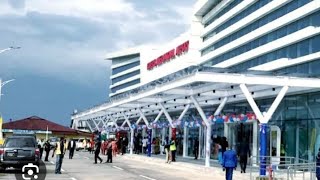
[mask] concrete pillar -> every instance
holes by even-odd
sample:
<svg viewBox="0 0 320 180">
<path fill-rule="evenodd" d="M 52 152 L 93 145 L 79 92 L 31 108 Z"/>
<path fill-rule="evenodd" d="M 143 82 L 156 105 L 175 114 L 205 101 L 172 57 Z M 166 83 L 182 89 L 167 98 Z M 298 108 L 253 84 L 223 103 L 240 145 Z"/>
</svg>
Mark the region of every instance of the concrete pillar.
<svg viewBox="0 0 320 180">
<path fill-rule="evenodd" d="M 199 153 L 199 159 L 203 158 L 202 157 L 202 154 L 201 154 L 203 146 L 202 136 L 203 138 L 202 133 L 203 132 L 201 126 L 199 128 L 199 149 L 198 147 Z"/>
<path fill-rule="evenodd" d="M 162 142 L 166 141 L 165 140 L 166 135 L 167 137 L 166 133 L 166 129 L 164 128 L 161 129 L 162 133 Z"/>
<path fill-rule="evenodd" d="M 212 134 L 211 129 L 211 122 L 209 126 L 207 126 L 206 131 L 206 150 L 205 154 L 206 158 L 205 161 L 206 161 L 205 163 L 208 168 L 210 166 L 210 162 L 211 148 L 211 132 Z"/>
<path fill-rule="evenodd" d="M 142 136 L 145 137 L 146 137 L 146 129 L 144 127 L 142 130 Z"/>
<path fill-rule="evenodd" d="M 171 140 L 172 136 L 172 127 L 169 127 L 169 142 Z"/>
<path fill-rule="evenodd" d="M 188 148 L 187 144 L 188 140 L 187 138 L 188 138 L 189 129 L 185 126 L 184 127 L 183 142 L 183 157 L 187 157 L 188 152 Z"/>
<path fill-rule="evenodd" d="M 133 154 L 133 150 L 134 144 L 133 145 L 134 141 L 133 142 L 134 138 L 134 131 L 132 127 L 130 130 L 131 133 L 129 134 L 131 135 L 130 142 L 130 154 L 132 155 Z"/>
<path fill-rule="evenodd" d="M 251 163 L 255 164 L 257 163 L 256 159 L 257 155 L 258 155 L 257 151 L 258 153 L 258 143 L 257 145 L 258 141 L 257 143 L 258 139 L 258 123 L 259 122 L 255 121 L 253 123 L 253 141 L 252 152 L 252 156 L 255 157 L 253 160 L 252 158 L 253 162 Z"/>
</svg>

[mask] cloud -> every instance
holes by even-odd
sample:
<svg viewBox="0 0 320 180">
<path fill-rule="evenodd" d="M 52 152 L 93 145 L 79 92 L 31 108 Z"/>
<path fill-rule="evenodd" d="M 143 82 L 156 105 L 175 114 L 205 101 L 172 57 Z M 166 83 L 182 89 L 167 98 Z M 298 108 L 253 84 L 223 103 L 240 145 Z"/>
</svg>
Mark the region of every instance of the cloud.
<svg viewBox="0 0 320 180">
<path fill-rule="evenodd" d="M 99 21 L 104 21 L 104 16 L 111 15 L 124 16 L 128 18 L 142 17 L 144 14 L 140 12 L 135 10 L 133 4 L 128 2 L 124 0 L 53 0 L 29 0 L 24 3 L 23 9 L 18 9 L 13 6 L 15 6 L 21 2 L 20 4 L 25 1 L 19 0 L 10 0 L 8 4 L 4 4 L 1 6 L 5 6 L 7 10 L 1 12 L 4 14 L 10 13 L 23 15 L 29 12 L 38 12 L 44 14 L 58 15 L 76 17 L 86 18 Z"/>
<path fill-rule="evenodd" d="M 153 1 L 136 1 L 135 3 L 123 0 L 57 0 L 53 1 L 47 0 L 27 0 L 19 9 L 15 8 L 20 1 L 14 0 L 7 3 L 0 2 L 0 34 L 2 38 L 0 42 L 0 49 L 8 46 L 15 45 L 22 46 L 22 49 L 14 53 L 7 53 L 1 56 L 9 60 L 0 62 L 0 69 L 3 74 L 13 74 L 17 71 L 36 72 L 41 75 L 91 85 L 90 80 L 95 77 L 94 83 L 102 79 L 97 77 L 103 74 L 103 78 L 108 79 L 105 72 L 109 70 L 110 62 L 104 60 L 103 54 L 117 50 L 142 44 L 160 44 L 174 38 L 184 31 L 188 29 L 187 17 L 191 15 L 192 6 L 184 2 L 175 1 L 165 2 L 157 0 Z M 102 66 L 106 70 L 98 73 L 94 76 L 90 75 Z"/>
<path fill-rule="evenodd" d="M 0 55 L 0 77 L 5 80 L 15 78 L 16 80 L 13 84 L 4 88 L 5 95 L 2 100 L 1 107 L 4 117 L 16 119 L 23 118 L 27 116 L 36 115 L 42 116 L 51 120 L 59 120 L 63 124 L 69 124 L 70 114 L 74 108 L 85 109 L 95 104 L 99 104 L 106 100 L 110 81 L 110 61 L 105 61 L 103 56 L 107 53 L 129 47 L 145 44 L 155 44 L 160 45 L 174 38 L 188 29 L 192 10 L 192 4 L 197 0 L 172 0 L 168 1 L 158 0 L 139 0 L 135 1 L 123 0 L 12 0 L 2 1 L 0 3 L 0 49 L 12 46 L 21 46 L 21 50 L 9 51 Z"/>
<path fill-rule="evenodd" d="M 9 5 L 14 9 L 23 9 L 25 6 L 25 0 L 8 0 Z"/>
</svg>

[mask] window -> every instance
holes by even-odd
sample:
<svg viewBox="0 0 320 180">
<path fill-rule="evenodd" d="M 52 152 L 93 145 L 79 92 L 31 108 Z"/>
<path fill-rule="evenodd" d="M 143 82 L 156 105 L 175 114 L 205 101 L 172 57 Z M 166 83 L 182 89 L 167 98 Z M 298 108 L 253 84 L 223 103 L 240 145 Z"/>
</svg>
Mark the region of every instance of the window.
<svg viewBox="0 0 320 180">
<path fill-rule="evenodd" d="M 112 69 L 112 75 L 114 75 L 124 71 L 140 65 L 140 60 L 123 66 L 118 67 L 114 69 Z"/>
</svg>

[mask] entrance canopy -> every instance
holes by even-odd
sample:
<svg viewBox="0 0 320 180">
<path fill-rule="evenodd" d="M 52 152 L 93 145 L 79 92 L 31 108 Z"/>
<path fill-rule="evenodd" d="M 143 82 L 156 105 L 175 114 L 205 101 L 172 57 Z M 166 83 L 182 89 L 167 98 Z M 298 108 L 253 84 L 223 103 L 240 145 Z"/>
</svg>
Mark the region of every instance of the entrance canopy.
<svg viewBox="0 0 320 180">
<path fill-rule="evenodd" d="M 210 124 L 201 107 L 210 106 L 218 106 L 215 115 L 219 114 L 226 103 L 238 102 L 247 100 L 260 122 L 267 123 L 284 96 L 287 94 L 293 94 L 305 92 L 320 91 L 320 79 L 316 78 L 279 76 L 269 75 L 246 74 L 228 73 L 210 70 L 189 69 L 183 70 L 164 78 L 159 79 L 157 82 L 152 82 L 113 99 L 109 102 L 76 114 L 72 116 L 73 122 L 73 126 L 76 126 L 78 121 L 86 121 L 91 131 L 105 127 L 111 124 L 111 126 L 121 127 L 127 124 L 131 128 L 133 123 L 137 124 L 143 121 L 148 127 L 149 123 L 158 121 L 161 115 L 165 115 L 171 126 L 174 127 L 170 112 L 182 112 L 179 118 L 180 120 L 192 105 L 198 110 L 202 119 L 206 125 Z M 267 112 L 261 112 L 254 100 L 267 97 L 276 97 L 274 102 Z M 157 118 L 147 120 L 150 115 Z"/>
</svg>

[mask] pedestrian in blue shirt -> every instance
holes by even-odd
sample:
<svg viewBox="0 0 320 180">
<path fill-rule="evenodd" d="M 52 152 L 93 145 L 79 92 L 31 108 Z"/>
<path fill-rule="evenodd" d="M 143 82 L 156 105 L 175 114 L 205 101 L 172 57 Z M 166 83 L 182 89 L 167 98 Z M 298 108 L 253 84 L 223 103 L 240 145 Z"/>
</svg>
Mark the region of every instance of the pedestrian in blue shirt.
<svg viewBox="0 0 320 180">
<path fill-rule="evenodd" d="M 223 154 L 223 167 L 226 172 L 226 180 L 232 180 L 233 170 L 235 170 L 237 166 L 237 155 L 235 151 L 227 148 L 227 149 Z"/>
</svg>

